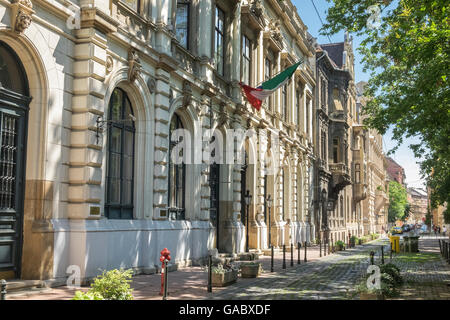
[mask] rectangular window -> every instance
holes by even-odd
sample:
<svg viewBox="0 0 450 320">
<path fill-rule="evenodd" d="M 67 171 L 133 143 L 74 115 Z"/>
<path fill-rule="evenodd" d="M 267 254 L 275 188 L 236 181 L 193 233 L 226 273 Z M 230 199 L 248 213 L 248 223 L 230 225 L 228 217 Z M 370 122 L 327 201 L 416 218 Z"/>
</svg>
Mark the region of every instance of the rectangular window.
<svg viewBox="0 0 450 320">
<path fill-rule="evenodd" d="M 324 80 L 322 80 L 321 85 L 321 106 L 323 110 L 326 110 L 326 81 Z"/>
<path fill-rule="evenodd" d="M 246 35 L 242 36 L 242 80 L 245 84 L 250 85 L 251 85 L 251 42 Z"/>
<path fill-rule="evenodd" d="M 301 90 L 297 90 L 296 97 L 297 97 L 296 100 L 297 103 L 296 108 L 296 123 L 299 127 L 301 124 L 301 112 L 302 92 Z"/>
<path fill-rule="evenodd" d="M 180 44 L 187 49 L 188 49 L 189 35 L 189 2 L 179 1 L 177 2 L 176 23 L 176 37 Z"/>
<path fill-rule="evenodd" d="M 287 89 L 288 84 L 286 83 L 282 88 L 282 118 L 286 123 L 288 120 L 288 87 Z"/>
<path fill-rule="evenodd" d="M 321 157 L 323 161 L 326 161 L 326 134 L 323 130 L 321 134 Z"/>
<path fill-rule="evenodd" d="M 265 81 L 269 80 L 272 76 L 272 71 L 271 62 L 267 57 L 265 60 Z M 272 110 L 272 102 L 273 100 L 272 95 L 268 97 L 266 101 L 267 101 L 269 108 L 269 110 L 273 111 Z"/>
<path fill-rule="evenodd" d="M 339 162 L 338 153 L 339 144 L 339 140 L 338 138 L 334 138 L 333 141 L 333 161 L 334 163 L 338 163 Z"/>
<path fill-rule="evenodd" d="M 355 164 L 355 183 L 358 184 L 360 183 L 360 164 Z"/>
<path fill-rule="evenodd" d="M 224 33 L 225 35 L 224 29 L 225 15 L 224 11 L 217 7 L 216 6 L 215 21 L 215 52 L 216 68 L 219 75 L 224 76 Z"/>
<path fill-rule="evenodd" d="M 311 99 L 309 98 L 307 98 L 306 103 L 306 133 L 310 134 L 310 105 Z"/>
</svg>

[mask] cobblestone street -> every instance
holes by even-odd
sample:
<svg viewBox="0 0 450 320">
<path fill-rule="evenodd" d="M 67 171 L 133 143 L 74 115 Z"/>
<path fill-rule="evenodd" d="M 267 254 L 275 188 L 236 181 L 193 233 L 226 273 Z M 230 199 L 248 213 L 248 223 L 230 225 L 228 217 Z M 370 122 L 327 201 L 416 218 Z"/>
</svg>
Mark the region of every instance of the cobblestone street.
<svg viewBox="0 0 450 320">
<path fill-rule="evenodd" d="M 370 243 L 326 256 L 319 257 L 317 245 L 308 249 L 308 263 L 304 262 L 304 249 L 301 250 L 301 264 L 297 264 L 297 249 L 294 253 L 294 266 L 290 266 L 290 252 L 286 254 L 286 269 L 282 270 L 282 253 L 277 253 L 275 261 L 275 272 L 270 273 L 270 256 L 264 256 L 260 258 L 264 271 L 260 277 L 255 279 L 247 279 L 239 278 L 237 283 L 224 288 L 213 288 L 213 293 L 207 293 L 206 286 L 207 273 L 205 268 L 199 267 L 186 268 L 169 273 L 169 299 L 215 299 L 238 300 L 242 299 L 257 300 L 285 300 L 305 299 L 309 300 L 334 299 L 359 299 L 354 290 L 355 286 L 365 273 L 370 262 L 370 251 L 376 251 L 375 264 L 381 263 L 381 246 L 385 246 L 385 263 L 389 262 L 389 243 L 387 239 L 379 239 Z M 450 266 L 443 261 L 439 254 L 438 240 L 434 238 L 420 239 L 420 252 L 416 254 L 401 253 L 393 256 L 392 262 L 401 268 L 405 283 L 401 290 L 400 296 L 394 299 L 450 299 Z M 136 300 L 147 299 L 162 299 L 159 295 L 160 283 L 160 274 L 142 275 L 133 277 L 134 296 Z M 72 299 L 75 289 L 60 287 L 51 289 L 44 289 L 38 292 L 30 292 L 19 295 L 9 295 L 8 299 L 14 300 L 23 299 Z"/>
</svg>

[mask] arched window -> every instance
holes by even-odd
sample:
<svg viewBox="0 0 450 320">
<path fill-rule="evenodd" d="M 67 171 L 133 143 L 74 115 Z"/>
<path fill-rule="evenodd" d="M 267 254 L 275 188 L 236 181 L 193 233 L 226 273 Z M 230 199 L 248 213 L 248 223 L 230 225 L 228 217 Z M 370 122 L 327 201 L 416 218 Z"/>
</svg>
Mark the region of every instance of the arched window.
<svg viewBox="0 0 450 320">
<path fill-rule="evenodd" d="M 0 40 L 0 271 L 14 272 L 16 278 L 20 278 L 20 263 L 22 259 L 22 238 L 23 230 L 25 175 L 26 159 L 27 127 L 28 111 L 30 101 L 28 83 L 24 67 L 15 52 L 5 43 Z"/>
<path fill-rule="evenodd" d="M 130 102 L 125 92 L 118 88 L 113 91 L 109 105 L 108 127 L 107 166 L 107 175 L 106 180 L 107 182 L 105 208 L 105 216 L 111 219 L 133 219 L 133 214 L 134 164 L 135 134 L 135 129 L 134 122 L 130 119 L 133 114 Z"/>
<path fill-rule="evenodd" d="M 185 220 L 185 190 L 186 170 L 186 166 L 184 162 L 180 163 L 174 163 L 172 160 L 172 151 L 178 143 L 183 142 L 183 136 L 181 135 L 176 137 L 176 139 L 172 140 L 172 135 L 175 130 L 179 129 L 183 129 L 183 124 L 180 118 L 177 114 L 174 114 L 171 121 L 170 126 L 169 139 L 170 143 L 169 148 L 169 195 L 168 195 L 170 218 L 174 220 Z M 176 156 L 183 158 L 184 149 L 180 149 L 180 153 Z"/>
</svg>

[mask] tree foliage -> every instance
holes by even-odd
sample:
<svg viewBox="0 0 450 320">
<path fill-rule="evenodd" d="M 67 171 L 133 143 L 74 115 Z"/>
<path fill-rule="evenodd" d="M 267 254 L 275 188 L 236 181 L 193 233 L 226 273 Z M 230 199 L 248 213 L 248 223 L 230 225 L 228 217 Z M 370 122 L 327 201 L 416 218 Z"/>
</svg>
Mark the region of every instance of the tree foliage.
<svg viewBox="0 0 450 320">
<path fill-rule="evenodd" d="M 422 158 L 420 165 L 422 174 L 431 189 L 431 203 L 433 207 L 445 202 L 450 203 L 450 89 L 449 84 L 450 72 L 450 1 L 445 0 L 326 0 L 333 3 L 327 14 L 327 22 L 322 29 L 322 34 L 334 34 L 341 30 L 348 30 L 363 38 L 359 51 L 363 56 L 364 71 L 371 71 L 371 77 L 366 88 L 365 94 L 368 98 L 368 104 L 364 111 L 368 115 L 365 124 L 383 134 L 391 127 L 393 131 L 393 139 L 401 144 L 404 138 L 417 136 L 423 143 L 410 146 L 417 158 Z M 374 14 L 368 8 L 377 5 L 381 12 L 379 23 L 374 23 Z"/>
<path fill-rule="evenodd" d="M 390 222 L 394 222 L 398 220 L 403 220 L 407 211 L 408 204 L 407 197 L 407 193 L 406 189 L 402 185 L 395 181 L 389 181 L 389 197 L 388 220 Z"/>
</svg>

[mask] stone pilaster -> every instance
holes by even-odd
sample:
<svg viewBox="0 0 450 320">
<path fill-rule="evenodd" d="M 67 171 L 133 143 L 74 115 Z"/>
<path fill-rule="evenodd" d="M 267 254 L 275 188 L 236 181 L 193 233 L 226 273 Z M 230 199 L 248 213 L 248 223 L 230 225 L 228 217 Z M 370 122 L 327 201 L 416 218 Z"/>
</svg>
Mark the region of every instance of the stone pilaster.
<svg viewBox="0 0 450 320">
<path fill-rule="evenodd" d="M 114 30 L 114 26 L 99 18 L 95 9 L 82 10 L 81 29 L 76 31 L 78 41 L 74 49 L 74 71 L 72 109 L 72 116 L 69 171 L 68 208 L 68 219 L 100 219 L 100 204 L 103 192 L 101 188 L 102 176 L 102 161 L 104 152 L 103 147 L 105 145 L 102 134 L 97 140 L 96 129 L 96 121 L 98 117 L 106 118 L 104 96 L 106 90 L 104 82 L 106 73 L 106 56 L 107 43 L 106 34 Z"/>
<path fill-rule="evenodd" d="M 240 87 L 235 83 L 239 83 L 240 79 L 240 72 L 241 50 L 241 7 L 239 2 L 236 6 L 232 15 L 233 19 L 232 26 L 232 47 L 231 70 L 231 80 L 236 85 L 233 85 L 232 94 L 233 99 L 238 99 L 240 92 Z"/>
<path fill-rule="evenodd" d="M 154 195 L 153 202 L 154 212 L 153 219 L 164 220 L 168 218 L 168 214 L 164 215 L 159 214 L 160 210 L 168 206 L 168 182 L 169 148 L 169 107 L 171 102 L 170 99 L 170 71 L 166 68 L 159 68 L 156 70 L 155 113 L 155 142 L 154 173 Z"/>
</svg>

